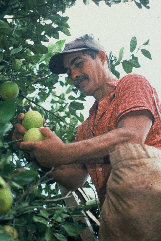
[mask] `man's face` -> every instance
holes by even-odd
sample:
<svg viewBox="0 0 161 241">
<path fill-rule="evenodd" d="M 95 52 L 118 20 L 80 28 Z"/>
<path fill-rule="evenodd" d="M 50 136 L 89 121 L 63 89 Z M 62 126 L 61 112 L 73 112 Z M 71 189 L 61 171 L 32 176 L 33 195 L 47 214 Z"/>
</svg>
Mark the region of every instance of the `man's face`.
<svg viewBox="0 0 161 241">
<path fill-rule="evenodd" d="M 96 57 L 96 59 L 92 59 L 92 57 L 88 55 L 86 55 L 80 52 L 75 52 L 77 53 L 72 53 L 65 55 L 64 60 L 64 66 L 68 75 L 68 76 L 74 85 L 84 94 L 88 96 L 94 96 L 95 91 L 97 91 L 104 84 L 103 81 L 103 70 L 104 66 L 99 54 Z"/>
</svg>

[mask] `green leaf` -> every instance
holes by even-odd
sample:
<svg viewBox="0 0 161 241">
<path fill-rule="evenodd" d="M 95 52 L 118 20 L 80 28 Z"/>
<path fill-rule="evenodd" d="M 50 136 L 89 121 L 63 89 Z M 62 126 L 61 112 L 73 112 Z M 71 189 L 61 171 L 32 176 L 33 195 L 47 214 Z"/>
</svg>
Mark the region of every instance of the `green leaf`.
<svg viewBox="0 0 161 241">
<path fill-rule="evenodd" d="M 23 1 L 25 2 L 25 7 L 28 11 L 28 9 L 33 9 L 37 4 L 37 0 L 27 0 Z"/>
<path fill-rule="evenodd" d="M 33 221 L 36 222 L 44 224 L 46 226 L 48 226 L 48 221 L 42 217 L 38 216 L 33 216 Z"/>
<path fill-rule="evenodd" d="M 141 67 L 138 61 L 138 57 L 136 57 L 133 55 L 132 54 L 132 58 L 133 59 L 129 60 L 129 62 L 133 67 L 137 68 Z"/>
<path fill-rule="evenodd" d="M 18 48 L 12 49 L 11 51 L 11 55 L 13 55 L 18 53 L 24 48 L 21 46 Z"/>
<path fill-rule="evenodd" d="M 20 59 L 16 59 L 14 58 L 12 62 L 13 69 L 17 71 L 19 71 L 21 68 L 22 64 L 22 60 Z"/>
<path fill-rule="evenodd" d="M 69 108 L 71 108 L 75 110 L 83 110 L 84 108 L 84 107 L 83 103 L 78 102 L 74 101 L 70 103 Z"/>
<path fill-rule="evenodd" d="M 10 184 L 10 186 L 14 188 L 15 189 L 23 189 L 23 187 L 17 183 L 13 181 L 11 181 Z"/>
<path fill-rule="evenodd" d="M 59 223 L 63 222 L 63 220 L 61 216 L 58 216 L 54 218 L 54 221 Z"/>
<path fill-rule="evenodd" d="M 82 122 L 84 121 L 84 117 L 82 113 L 80 113 L 79 121 Z"/>
<path fill-rule="evenodd" d="M 69 36 L 71 36 L 69 29 L 65 27 L 63 27 L 59 30 L 62 32 L 66 35 Z"/>
<path fill-rule="evenodd" d="M 22 185 L 27 185 L 34 181 L 35 181 L 35 180 L 37 177 L 37 171 L 31 170 L 25 170 L 25 172 L 21 173 L 20 173 L 16 176 L 13 178 L 13 182 L 14 181 L 21 184 Z"/>
<path fill-rule="evenodd" d="M 55 44 L 51 44 L 48 46 L 49 52 L 53 55 L 54 53 L 58 53 L 61 52 L 62 49 L 65 43 L 65 40 L 61 40 L 57 41 Z"/>
<path fill-rule="evenodd" d="M 9 233 L 5 231 L 1 225 L 0 228 L 0 240 L 7 241 L 11 241 L 14 239 L 8 234 Z"/>
<path fill-rule="evenodd" d="M 45 54 L 48 53 L 48 48 L 45 46 L 41 44 L 35 44 L 34 47 L 35 53 Z"/>
<path fill-rule="evenodd" d="M 122 47 L 119 52 L 119 55 L 118 62 L 121 62 L 122 59 L 124 54 L 124 47 Z"/>
<path fill-rule="evenodd" d="M 133 68 L 133 67 L 129 61 L 125 60 L 122 62 L 122 66 L 125 72 L 127 73 L 131 73 Z"/>
<path fill-rule="evenodd" d="M 144 45 L 148 45 L 150 41 L 149 39 L 144 43 L 142 44 Z"/>
<path fill-rule="evenodd" d="M 91 0 L 98 6 L 99 6 L 99 2 L 101 1 L 97 0 Z"/>
<path fill-rule="evenodd" d="M 105 0 L 105 4 L 109 6 L 110 8 L 111 6 L 111 0 Z"/>
<path fill-rule="evenodd" d="M 10 27 L 8 23 L 2 20 L 0 20 L 0 29 L 10 29 Z"/>
<path fill-rule="evenodd" d="M 68 234 L 69 236 L 76 237 L 78 236 L 80 232 L 76 225 L 73 223 L 67 223 L 63 225 L 62 226 Z"/>
<path fill-rule="evenodd" d="M 83 2 L 86 6 L 87 5 L 89 4 L 89 0 L 83 0 Z"/>
<path fill-rule="evenodd" d="M 117 62 L 112 65 L 115 66 L 119 65 L 123 57 L 124 53 L 124 47 L 122 47 L 119 52 L 119 56 L 117 61 L 115 61 Z"/>
<path fill-rule="evenodd" d="M 144 49 L 141 49 L 142 54 L 146 57 L 152 60 L 151 54 L 148 50 Z"/>
<path fill-rule="evenodd" d="M 138 8 L 141 9 L 142 7 L 141 3 L 138 3 L 138 2 L 134 0 L 135 3 Z"/>
<path fill-rule="evenodd" d="M 130 52 L 133 52 L 136 48 L 137 44 L 137 40 L 135 36 L 131 38 L 130 43 Z"/>
<path fill-rule="evenodd" d="M 151 8 L 147 5 L 149 4 L 149 0 L 140 0 L 140 3 L 145 7 L 148 9 Z"/>
<path fill-rule="evenodd" d="M 58 240 L 63 241 L 68 241 L 66 237 L 63 235 L 59 233 L 54 233 L 54 235 Z"/>
<path fill-rule="evenodd" d="M 14 116 L 16 107 L 15 99 L 11 99 L 13 100 L 4 101 L 0 102 L 0 123 L 3 124 L 7 123 L 10 119 Z"/>
<path fill-rule="evenodd" d="M 0 71 L 4 69 L 5 66 L 3 65 L 0 66 Z"/>
<path fill-rule="evenodd" d="M 2 233 L 0 233 L 0 240 L 7 241 L 11 241 L 14 239 L 6 232 Z"/>
<path fill-rule="evenodd" d="M 45 235 L 45 241 L 56 241 L 58 240 L 54 237 L 53 236 L 53 230 L 51 228 L 47 228 Z"/>
<path fill-rule="evenodd" d="M 3 59 L 3 53 L 4 52 L 0 51 L 0 61 L 4 60 Z"/>
<path fill-rule="evenodd" d="M 47 211 L 43 209 L 40 210 L 40 215 L 46 218 L 48 218 L 49 215 Z"/>
<path fill-rule="evenodd" d="M 4 135 L 6 133 L 12 128 L 12 124 L 11 123 L 7 123 L 3 124 L 0 123 L 0 135 Z M 1 114 L 1 110 L 0 112 Z M 1 119 L 1 118 L 0 117 L 0 119 Z"/>
<path fill-rule="evenodd" d="M 115 71 L 115 66 L 111 66 L 111 72 L 118 78 L 120 78 L 120 74 L 116 69 Z"/>
</svg>

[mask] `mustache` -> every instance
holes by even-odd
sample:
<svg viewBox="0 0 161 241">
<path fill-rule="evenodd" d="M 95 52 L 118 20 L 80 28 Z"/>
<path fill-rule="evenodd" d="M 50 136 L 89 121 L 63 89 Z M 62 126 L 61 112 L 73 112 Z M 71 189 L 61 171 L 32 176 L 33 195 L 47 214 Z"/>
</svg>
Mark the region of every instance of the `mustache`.
<svg viewBox="0 0 161 241">
<path fill-rule="evenodd" d="M 88 79 L 88 76 L 86 75 L 81 75 L 83 76 L 79 76 L 74 79 L 74 85 L 77 87 L 79 87 L 80 82 L 86 79 Z"/>
</svg>

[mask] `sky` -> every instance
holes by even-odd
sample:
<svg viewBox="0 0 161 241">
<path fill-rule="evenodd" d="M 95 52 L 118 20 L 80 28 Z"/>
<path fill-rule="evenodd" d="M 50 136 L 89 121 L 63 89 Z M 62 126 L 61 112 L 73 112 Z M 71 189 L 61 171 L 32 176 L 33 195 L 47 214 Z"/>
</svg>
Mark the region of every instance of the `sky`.
<svg viewBox="0 0 161 241">
<path fill-rule="evenodd" d="M 143 44 L 146 40 L 150 39 L 150 45 L 145 48 L 150 51 L 152 56 L 152 60 L 147 59 L 141 54 L 139 54 L 139 61 L 142 68 L 136 69 L 132 72 L 144 75 L 155 88 L 156 88 L 161 100 L 161 26 L 161 9 L 161 1 L 157 0 L 150 0 L 150 9 L 143 8 L 139 9 L 132 3 L 126 3 L 114 5 L 112 7 L 108 7 L 103 0 L 98 6 L 90 0 L 89 0 L 90 4 L 86 5 L 83 4 L 83 0 L 77 0 L 76 5 L 72 7 L 67 9 L 64 15 L 69 17 L 68 23 L 70 27 L 71 36 L 67 37 L 62 34 L 62 39 L 66 38 L 66 43 L 84 34 L 88 33 L 88 34 L 92 33 L 97 38 L 98 38 L 107 51 L 107 53 L 111 51 L 117 56 L 121 47 L 125 47 L 125 56 L 129 54 L 129 46 L 130 40 L 134 35 L 137 39 L 138 45 Z M 88 102 L 86 108 L 88 109 L 91 105 L 92 99 Z M 125 75 L 126 73 L 122 71 L 121 76 Z"/>
</svg>

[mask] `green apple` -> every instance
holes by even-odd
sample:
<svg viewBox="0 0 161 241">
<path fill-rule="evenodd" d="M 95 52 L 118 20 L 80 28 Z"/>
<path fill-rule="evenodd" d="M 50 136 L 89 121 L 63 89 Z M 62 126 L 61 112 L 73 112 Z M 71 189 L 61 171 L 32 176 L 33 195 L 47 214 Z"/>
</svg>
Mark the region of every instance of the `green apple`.
<svg viewBox="0 0 161 241">
<path fill-rule="evenodd" d="M 28 129 L 34 128 L 38 128 L 43 126 L 43 118 L 41 114 L 37 111 L 27 111 L 29 112 L 25 113 L 24 118 L 22 121 L 22 126 L 23 124 L 24 128 L 30 130 Z"/>
<path fill-rule="evenodd" d="M 7 81 L 3 83 L 0 88 L 0 93 L 3 99 L 6 100 L 12 99 L 18 96 L 19 92 L 19 88 L 17 84 L 11 81 Z"/>
<path fill-rule="evenodd" d="M 13 239 L 11 240 L 15 241 L 18 241 L 18 233 L 16 229 L 12 226 L 8 225 L 4 225 L 3 227 L 6 232 L 8 232 Z"/>
<path fill-rule="evenodd" d="M 34 142 L 41 141 L 45 139 L 44 135 L 40 132 L 39 128 L 32 128 L 28 130 L 25 134 L 23 140 L 23 141 L 27 142 L 26 141 L 30 142 Z"/>
<path fill-rule="evenodd" d="M 13 202 L 13 198 L 12 193 L 9 186 L 8 185 L 2 177 L 0 175 L 0 215 L 5 213 L 8 212 L 11 207 Z"/>
</svg>

